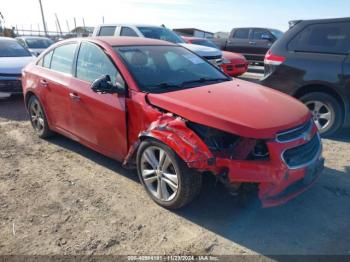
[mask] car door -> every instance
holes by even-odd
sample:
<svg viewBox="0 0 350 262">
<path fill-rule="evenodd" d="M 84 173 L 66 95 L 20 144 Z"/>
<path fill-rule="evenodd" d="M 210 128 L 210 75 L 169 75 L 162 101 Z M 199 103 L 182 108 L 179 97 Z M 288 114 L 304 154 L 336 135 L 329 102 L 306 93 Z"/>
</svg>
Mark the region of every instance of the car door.
<svg viewBox="0 0 350 262">
<path fill-rule="evenodd" d="M 73 128 L 72 123 L 72 117 L 70 109 L 71 102 L 70 101 L 68 89 L 72 76 L 73 61 L 77 46 L 78 46 L 76 42 L 72 42 L 57 47 L 43 57 L 42 66 L 44 69 L 40 71 L 40 74 L 38 78 L 38 84 L 41 90 L 41 95 L 45 110 L 46 110 L 52 125 L 61 131 L 69 135 L 72 134 Z"/>
<path fill-rule="evenodd" d="M 249 54 L 249 35 L 250 29 L 248 28 L 240 28 L 232 31 L 228 40 L 227 43 L 226 47 L 227 51 L 229 51 L 244 54 Z"/>
<path fill-rule="evenodd" d="M 125 86 L 125 82 L 111 59 L 100 47 L 93 43 L 87 42 L 82 42 L 77 57 L 76 64 L 75 77 L 71 82 L 69 94 L 71 99 L 71 103 L 74 126 L 74 132 L 81 142 L 90 147 L 108 156 L 121 161 L 127 153 L 126 122 L 126 117 L 125 96 L 114 94 L 99 94 L 92 91 L 91 86 L 92 82 L 104 75 L 109 75 L 113 84 L 118 82 L 121 86 Z"/>
<path fill-rule="evenodd" d="M 251 53 L 258 57 L 261 61 L 263 60 L 265 55 L 272 45 L 274 40 L 274 36 L 267 30 L 265 29 L 261 29 L 257 28 L 252 30 L 250 36 L 250 41 L 249 41 Z"/>
</svg>

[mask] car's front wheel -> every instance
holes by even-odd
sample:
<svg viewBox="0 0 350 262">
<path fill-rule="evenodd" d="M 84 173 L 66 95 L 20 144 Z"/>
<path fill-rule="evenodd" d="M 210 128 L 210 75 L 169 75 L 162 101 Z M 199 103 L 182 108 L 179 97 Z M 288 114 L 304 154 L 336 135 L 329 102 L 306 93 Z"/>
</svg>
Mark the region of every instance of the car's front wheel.
<svg viewBox="0 0 350 262">
<path fill-rule="evenodd" d="M 28 102 L 28 110 L 31 124 L 36 133 L 40 138 L 44 138 L 49 137 L 52 133 L 49 128 L 46 116 L 43 108 L 40 102 L 37 97 L 33 96 L 31 96 Z"/>
<path fill-rule="evenodd" d="M 328 94 L 320 92 L 313 92 L 305 95 L 300 98 L 300 99 L 309 109 L 313 115 L 313 119 L 320 132 L 322 136 L 328 136 L 332 135 L 339 130 L 342 125 L 343 119 L 343 112 L 341 107 L 339 103 L 335 98 Z"/>
<path fill-rule="evenodd" d="M 169 209 L 177 209 L 183 207 L 194 199 L 200 191 L 202 180 L 201 175 L 190 169 L 188 167 L 184 162 L 174 151 L 164 144 L 155 140 L 145 140 L 140 145 L 137 156 L 137 167 L 140 180 L 145 189 L 152 199 L 158 204 Z"/>
</svg>

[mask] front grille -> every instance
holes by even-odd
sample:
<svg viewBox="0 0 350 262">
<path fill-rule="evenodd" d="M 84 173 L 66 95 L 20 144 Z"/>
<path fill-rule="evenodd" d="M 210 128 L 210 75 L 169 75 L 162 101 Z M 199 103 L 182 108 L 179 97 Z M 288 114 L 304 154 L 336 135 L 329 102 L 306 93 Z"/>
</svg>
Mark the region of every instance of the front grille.
<svg viewBox="0 0 350 262">
<path fill-rule="evenodd" d="M 21 76 L 20 72 L 19 75 L 17 72 L 16 74 L 10 73 L 9 73 L 0 73 L 0 77 L 11 77 L 20 78 Z"/>
<path fill-rule="evenodd" d="M 288 131 L 283 131 L 278 133 L 276 138 L 278 142 L 287 142 L 295 140 L 307 135 L 310 131 L 311 133 L 312 125 L 312 120 L 309 120 L 309 121 L 302 125 L 293 129 L 287 130 Z"/>
<path fill-rule="evenodd" d="M 237 68 L 242 68 L 246 67 L 246 64 L 238 64 L 234 66 Z"/>
<path fill-rule="evenodd" d="M 21 81 L 19 80 L 3 80 L 1 81 L 0 82 L 0 92 L 18 93 L 20 93 L 22 92 L 22 88 Z"/>
<path fill-rule="evenodd" d="M 233 71 L 233 66 L 232 65 L 228 65 L 227 67 L 226 65 L 227 70 L 229 71 Z"/>
<path fill-rule="evenodd" d="M 321 148 L 321 143 L 320 138 L 318 134 L 317 134 L 307 143 L 294 148 L 288 149 L 282 154 L 282 157 L 285 163 L 291 168 L 299 168 L 306 165 L 312 161 L 319 155 Z"/>
</svg>

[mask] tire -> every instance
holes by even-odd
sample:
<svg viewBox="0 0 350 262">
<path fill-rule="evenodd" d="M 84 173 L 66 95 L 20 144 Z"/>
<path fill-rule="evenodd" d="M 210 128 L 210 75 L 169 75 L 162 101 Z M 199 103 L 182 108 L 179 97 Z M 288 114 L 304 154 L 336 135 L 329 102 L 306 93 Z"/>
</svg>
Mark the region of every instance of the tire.
<svg viewBox="0 0 350 262">
<path fill-rule="evenodd" d="M 52 135 L 52 133 L 50 129 L 48 124 L 46 115 L 42 105 L 36 96 L 31 96 L 29 100 L 27 106 L 29 114 L 30 120 L 30 121 L 35 132 L 40 138 L 46 138 Z"/>
<path fill-rule="evenodd" d="M 137 154 L 137 167 L 139 178 L 149 196 L 159 205 L 168 209 L 178 209 L 188 204 L 199 194 L 202 183 L 202 176 L 193 170 L 189 169 L 187 165 L 184 162 L 174 151 L 164 144 L 156 140 L 149 139 L 142 142 L 139 147 Z M 164 156 L 164 161 L 159 161 L 161 159 L 161 155 Z M 149 161 L 150 158 L 154 160 L 153 155 L 157 161 Z M 161 187 L 161 183 L 164 186 L 164 190 L 160 190 Z M 176 193 L 174 190 L 176 184 Z M 164 163 L 161 165 L 158 163 Z"/>
<path fill-rule="evenodd" d="M 313 118 L 316 124 L 319 129 L 320 134 L 324 137 L 328 137 L 336 133 L 341 127 L 343 123 L 343 111 L 338 101 L 332 96 L 328 94 L 320 92 L 313 92 L 305 95 L 300 98 L 300 99 L 310 110 L 313 115 Z"/>
</svg>

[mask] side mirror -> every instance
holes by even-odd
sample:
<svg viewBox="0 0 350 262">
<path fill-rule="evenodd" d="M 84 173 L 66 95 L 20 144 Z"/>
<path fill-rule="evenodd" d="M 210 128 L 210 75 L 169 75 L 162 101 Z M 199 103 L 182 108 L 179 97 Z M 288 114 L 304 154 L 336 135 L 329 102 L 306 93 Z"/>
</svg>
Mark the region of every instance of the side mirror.
<svg viewBox="0 0 350 262">
<path fill-rule="evenodd" d="M 95 92 L 97 93 L 108 94 L 115 94 L 113 93 L 121 94 L 125 94 L 125 88 L 123 87 L 119 84 L 113 85 L 111 82 L 110 76 L 109 75 L 105 75 L 93 81 L 91 85 L 91 89 Z"/>
<path fill-rule="evenodd" d="M 273 37 L 267 34 L 263 34 L 261 37 L 262 40 L 266 40 L 272 42 L 274 40 Z"/>
</svg>

